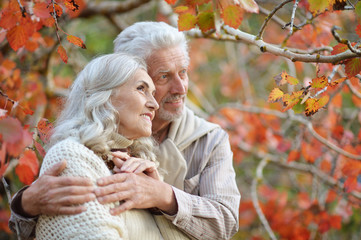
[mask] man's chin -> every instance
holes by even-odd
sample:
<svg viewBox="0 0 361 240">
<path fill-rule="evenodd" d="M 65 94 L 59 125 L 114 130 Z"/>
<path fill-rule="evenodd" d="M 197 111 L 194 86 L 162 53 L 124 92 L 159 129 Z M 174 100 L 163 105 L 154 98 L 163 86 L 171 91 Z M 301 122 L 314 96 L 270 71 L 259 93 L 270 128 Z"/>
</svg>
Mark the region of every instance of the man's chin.
<svg viewBox="0 0 361 240">
<path fill-rule="evenodd" d="M 158 119 L 160 119 L 164 121 L 173 121 L 181 117 L 182 116 L 183 108 L 183 107 L 175 111 L 168 111 L 163 109 L 159 110 L 158 111 L 156 114 Z"/>
</svg>

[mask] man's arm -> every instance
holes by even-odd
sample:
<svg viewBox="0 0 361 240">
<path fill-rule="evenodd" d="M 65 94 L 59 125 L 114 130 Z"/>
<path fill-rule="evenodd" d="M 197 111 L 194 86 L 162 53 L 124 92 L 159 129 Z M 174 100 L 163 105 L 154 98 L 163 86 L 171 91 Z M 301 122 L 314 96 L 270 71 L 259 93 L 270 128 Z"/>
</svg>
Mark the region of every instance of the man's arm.
<svg viewBox="0 0 361 240">
<path fill-rule="evenodd" d="M 126 210 L 134 208 L 151 208 L 155 207 L 161 210 L 167 218 L 171 220 L 173 224 L 196 239 L 229 239 L 235 234 L 238 229 L 238 212 L 240 200 L 240 195 L 235 180 L 235 173 L 232 164 L 232 154 L 227 134 L 222 130 L 218 130 L 208 134 L 208 138 L 204 138 L 194 145 L 198 149 L 188 149 L 193 154 L 198 154 L 201 162 L 192 162 L 197 173 L 195 178 L 185 183 L 186 189 L 189 193 L 170 186 L 170 185 L 145 176 L 138 175 L 116 174 L 105 178 L 99 179 L 98 184 L 100 187 L 95 192 L 100 203 L 106 203 L 125 200 L 125 202 L 111 212 L 115 215 Z"/>
<path fill-rule="evenodd" d="M 92 183 L 89 179 L 80 177 L 61 177 L 57 176 L 66 168 L 66 162 L 65 160 L 60 163 L 55 165 L 47 171 L 36 181 L 30 186 L 19 191 L 13 198 L 11 205 L 11 217 L 9 221 L 9 228 L 16 234 L 16 222 L 18 225 L 19 231 L 18 235 L 23 239 L 32 239 L 34 236 L 34 231 L 38 214 L 44 214 L 49 215 L 64 214 L 71 215 L 78 214 L 86 210 L 86 208 L 80 204 L 91 201 L 95 199 L 94 190 Z"/>
</svg>

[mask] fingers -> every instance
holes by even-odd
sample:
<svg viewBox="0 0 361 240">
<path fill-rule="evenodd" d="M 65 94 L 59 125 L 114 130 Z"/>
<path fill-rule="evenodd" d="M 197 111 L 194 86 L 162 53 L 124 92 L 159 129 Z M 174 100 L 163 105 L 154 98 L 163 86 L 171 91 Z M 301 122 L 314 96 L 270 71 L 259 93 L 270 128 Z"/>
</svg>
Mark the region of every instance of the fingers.
<svg viewBox="0 0 361 240">
<path fill-rule="evenodd" d="M 116 174 L 109 176 L 101 178 L 100 177 L 97 181 L 97 185 L 100 186 L 106 186 L 114 183 L 118 183 L 123 182 L 126 178 L 126 174 L 120 173 L 118 174 Z"/>
<path fill-rule="evenodd" d="M 118 215 L 123 212 L 127 210 L 129 210 L 133 208 L 133 202 L 129 200 L 130 201 L 124 201 L 126 202 L 122 203 L 117 207 L 110 209 L 111 216 L 112 215 Z"/>
<path fill-rule="evenodd" d="M 49 169 L 44 173 L 46 175 L 57 176 L 65 169 L 67 162 L 66 164 L 66 160 L 62 160 L 62 162 L 56 164 Z"/>
<path fill-rule="evenodd" d="M 115 151 L 117 152 L 111 152 L 111 153 L 113 156 L 118 158 L 124 160 L 128 159 L 130 157 L 128 153 L 119 151 Z"/>
<path fill-rule="evenodd" d="M 86 211 L 87 210 L 86 206 L 62 206 L 58 208 L 54 214 L 55 215 L 73 215 L 81 213 Z"/>
<path fill-rule="evenodd" d="M 77 195 L 71 196 L 67 196 L 59 199 L 58 203 L 64 206 L 76 205 L 83 204 L 87 202 L 92 201 L 96 199 L 96 197 L 94 193 L 88 193 L 90 194 Z"/>
</svg>

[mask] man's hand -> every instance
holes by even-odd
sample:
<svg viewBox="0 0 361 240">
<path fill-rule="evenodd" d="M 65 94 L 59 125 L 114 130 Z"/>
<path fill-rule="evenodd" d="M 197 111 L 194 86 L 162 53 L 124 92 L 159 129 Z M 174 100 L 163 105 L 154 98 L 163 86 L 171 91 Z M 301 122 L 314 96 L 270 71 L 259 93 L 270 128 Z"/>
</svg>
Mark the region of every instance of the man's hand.
<svg viewBox="0 0 361 240">
<path fill-rule="evenodd" d="M 173 191 L 172 187 L 168 184 L 155 179 L 148 176 L 143 173 L 136 174 L 134 173 L 120 173 L 110 176 L 98 179 L 97 183 L 99 187 L 95 191 L 98 201 L 103 204 L 119 201 L 123 202 L 117 207 L 110 210 L 111 214 L 116 215 L 127 210 L 136 208 L 137 209 L 146 209 L 155 207 L 171 215 L 176 213 L 178 209 L 177 203 Z"/>
<path fill-rule="evenodd" d="M 80 213 L 86 210 L 86 206 L 78 206 L 81 204 L 91 201 L 95 199 L 94 188 L 93 184 L 89 179 L 81 177 L 73 177 L 57 176 L 66 168 L 66 162 L 64 159 L 62 162 L 55 165 L 47 171 L 35 182 L 23 192 L 21 203 L 24 211 L 29 215 L 34 216 L 41 214 L 54 215 L 63 214 L 72 215 Z"/>
</svg>

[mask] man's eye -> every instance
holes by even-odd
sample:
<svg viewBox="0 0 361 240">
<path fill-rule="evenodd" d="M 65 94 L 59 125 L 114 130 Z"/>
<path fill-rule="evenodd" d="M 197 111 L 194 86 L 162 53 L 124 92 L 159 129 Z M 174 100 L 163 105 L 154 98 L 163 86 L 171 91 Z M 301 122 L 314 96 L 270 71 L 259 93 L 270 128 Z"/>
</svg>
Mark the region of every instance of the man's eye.
<svg viewBox="0 0 361 240">
<path fill-rule="evenodd" d="M 141 86 L 137 87 L 137 90 L 145 92 L 143 91 L 145 91 L 145 87 L 144 86 Z"/>
<path fill-rule="evenodd" d="M 164 73 L 162 76 L 161 74 L 161 79 L 166 79 L 167 77 L 166 73 L 165 75 Z"/>
</svg>

